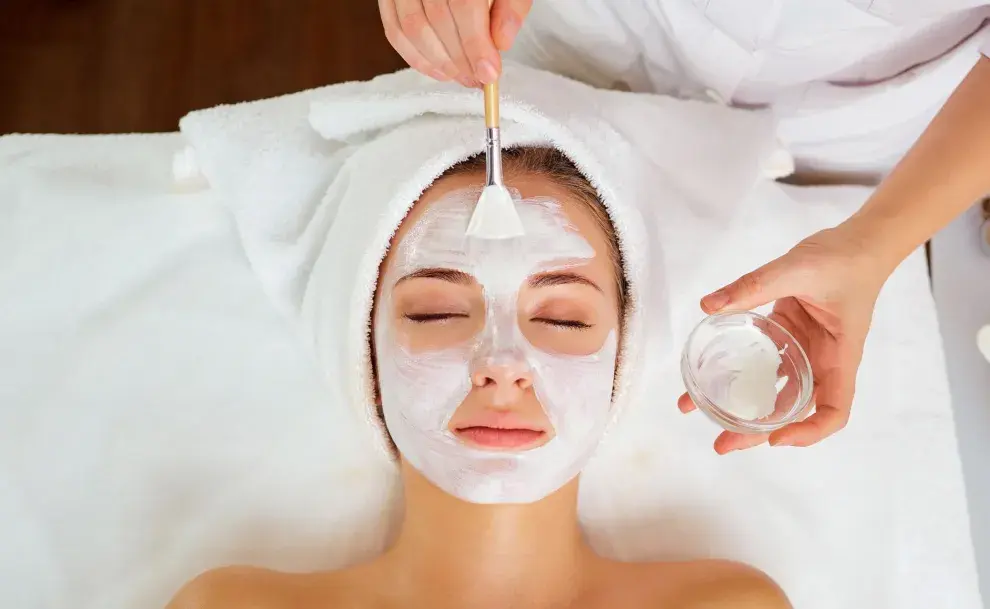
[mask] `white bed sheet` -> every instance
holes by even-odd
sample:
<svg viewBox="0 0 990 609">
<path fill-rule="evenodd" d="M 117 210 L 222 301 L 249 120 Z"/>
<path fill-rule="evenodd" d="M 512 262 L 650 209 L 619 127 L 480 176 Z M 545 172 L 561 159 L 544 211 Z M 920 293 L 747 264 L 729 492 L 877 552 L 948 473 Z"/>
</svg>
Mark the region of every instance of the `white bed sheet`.
<svg viewBox="0 0 990 609">
<path fill-rule="evenodd" d="M 319 378 L 286 324 L 275 314 L 248 267 L 226 214 L 204 190 L 182 192 L 171 182 L 171 158 L 182 142 L 176 134 L 152 136 L 64 137 L 15 136 L 0 139 L 0 540 L 0 607 L 132 609 L 161 606 L 180 583 L 209 566 L 244 562 L 288 569 L 330 568 L 373 554 L 384 544 L 391 515 L 387 508 L 391 487 L 386 478 L 366 476 L 362 464 L 373 448 L 352 444 L 351 420 L 324 402 Z M 857 413 L 847 430 L 813 452 L 783 449 L 776 458 L 792 461 L 832 460 L 836 465 L 814 480 L 795 481 L 795 493 L 767 497 L 762 511 L 781 505 L 808 518 L 782 520 L 781 530 L 739 526 L 740 511 L 720 513 L 649 484 L 656 467 L 692 470 L 691 463 L 715 459 L 708 446 L 716 431 L 700 416 L 679 419 L 677 436 L 651 450 L 648 408 L 630 413 L 623 426 L 643 466 L 616 474 L 603 459 L 588 473 L 589 483 L 611 476 L 610 496 L 582 493 L 582 508 L 594 544 L 609 554 L 633 558 L 718 555 L 724 546 L 753 548 L 743 556 L 781 581 L 798 607 L 946 607 L 972 609 L 981 607 L 938 328 L 922 257 L 916 253 L 892 278 L 881 298 L 860 381 Z M 859 204 L 865 194 L 861 189 L 802 190 L 772 186 L 761 195 L 780 205 L 807 204 L 809 229 Z M 752 451 L 719 461 L 720 478 L 682 480 L 702 496 L 732 498 L 732 479 L 759 480 L 766 454 Z M 636 493 L 640 513 L 617 511 L 623 493 Z M 847 462 L 852 447 L 876 447 L 869 461 Z M 743 271 L 726 259 L 725 280 Z M 826 511 L 844 516 L 816 521 Z"/>
<path fill-rule="evenodd" d="M 346 420 L 322 403 L 321 386 L 309 361 L 263 293 L 242 254 L 226 211 L 212 202 L 207 191 L 183 193 L 172 184 L 171 162 L 181 138 L 168 136 L 2 138 L 0 146 L 0 607 L 13 609 L 142 608 L 161 606 L 193 572 L 228 562 L 264 563 L 299 569 L 340 564 L 341 557 L 375 551 L 382 541 L 379 514 L 350 514 L 348 506 L 364 509 L 361 480 L 348 480 L 343 454 L 359 459 L 362 447 L 347 448 Z"/>
</svg>

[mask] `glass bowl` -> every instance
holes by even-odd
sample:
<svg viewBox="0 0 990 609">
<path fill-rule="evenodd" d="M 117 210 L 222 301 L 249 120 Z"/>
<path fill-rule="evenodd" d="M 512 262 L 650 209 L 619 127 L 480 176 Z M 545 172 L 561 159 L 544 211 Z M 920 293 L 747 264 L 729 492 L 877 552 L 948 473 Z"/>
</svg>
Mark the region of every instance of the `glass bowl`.
<svg viewBox="0 0 990 609">
<path fill-rule="evenodd" d="M 710 315 L 697 325 L 687 339 L 681 359 L 681 373 L 688 394 L 698 408 L 724 429 L 741 433 L 767 433 L 798 420 L 810 406 L 813 392 L 813 378 L 811 366 L 805 351 L 790 332 L 776 322 L 762 315 L 748 311 L 734 311 Z"/>
</svg>

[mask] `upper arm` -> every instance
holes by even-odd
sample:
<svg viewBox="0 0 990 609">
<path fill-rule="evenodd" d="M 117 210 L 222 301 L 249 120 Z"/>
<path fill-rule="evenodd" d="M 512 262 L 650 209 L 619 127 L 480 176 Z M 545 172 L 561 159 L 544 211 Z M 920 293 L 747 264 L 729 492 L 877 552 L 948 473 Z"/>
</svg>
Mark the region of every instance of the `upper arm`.
<svg viewBox="0 0 990 609">
<path fill-rule="evenodd" d="M 271 609 L 270 595 L 265 592 L 267 588 L 265 581 L 269 576 L 266 570 L 247 567 L 224 567 L 204 572 L 184 585 L 166 607 L 166 609 L 224 609 L 228 608 L 247 609 Z"/>
</svg>

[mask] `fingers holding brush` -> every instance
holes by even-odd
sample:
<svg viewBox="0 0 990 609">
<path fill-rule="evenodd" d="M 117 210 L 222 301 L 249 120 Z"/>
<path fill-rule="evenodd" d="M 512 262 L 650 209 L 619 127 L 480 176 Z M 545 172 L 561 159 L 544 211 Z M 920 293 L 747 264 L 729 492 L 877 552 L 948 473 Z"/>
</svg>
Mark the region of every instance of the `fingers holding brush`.
<svg viewBox="0 0 990 609">
<path fill-rule="evenodd" d="M 532 6 L 532 0 L 379 0 L 379 8 L 387 39 L 393 47 L 412 68 L 438 80 L 455 80 L 465 86 L 474 87 L 493 82 L 499 78 L 502 67 L 499 52 L 510 48 Z"/>
</svg>

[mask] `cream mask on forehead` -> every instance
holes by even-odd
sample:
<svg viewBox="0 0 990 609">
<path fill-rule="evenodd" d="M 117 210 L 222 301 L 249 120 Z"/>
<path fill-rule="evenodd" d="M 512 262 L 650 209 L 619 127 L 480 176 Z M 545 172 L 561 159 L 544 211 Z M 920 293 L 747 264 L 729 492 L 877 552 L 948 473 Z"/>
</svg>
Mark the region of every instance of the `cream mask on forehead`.
<svg viewBox="0 0 990 609">
<path fill-rule="evenodd" d="M 617 345 L 616 331 L 611 330 L 598 351 L 584 356 L 543 351 L 526 339 L 519 325 L 518 293 L 532 275 L 588 263 L 596 252 L 570 224 L 557 203 L 549 199 L 535 199 L 516 202 L 526 234 L 513 239 L 483 240 L 464 235 L 479 190 L 456 191 L 435 202 L 418 220 L 394 251 L 392 264 L 384 277 L 375 319 L 375 345 L 380 392 L 386 425 L 403 458 L 443 491 L 472 503 L 530 503 L 551 494 L 577 475 L 589 459 L 602 436 L 609 419 Z M 466 445 L 448 427 L 453 415 L 472 389 L 471 373 L 490 364 L 528 368 L 536 396 L 554 430 L 554 436 L 542 446 L 520 451 L 486 450 Z M 448 269 L 470 274 L 481 287 L 484 301 L 484 323 L 475 331 L 451 344 L 424 346 L 406 344 L 397 326 L 393 289 L 404 276 L 425 269 Z"/>
</svg>

